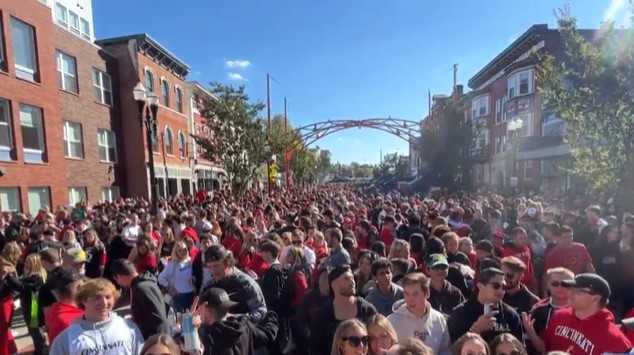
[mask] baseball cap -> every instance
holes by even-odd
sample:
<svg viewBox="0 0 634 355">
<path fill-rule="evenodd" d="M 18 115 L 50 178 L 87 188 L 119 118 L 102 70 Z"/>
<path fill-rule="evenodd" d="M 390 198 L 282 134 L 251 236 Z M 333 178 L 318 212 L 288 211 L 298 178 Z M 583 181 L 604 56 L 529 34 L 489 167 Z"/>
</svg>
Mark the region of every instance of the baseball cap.
<svg viewBox="0 0 634 355">
<path fill-rule="evenodd" d="M 441 266 L 443 266 L 448 267 L 449 265 L 447 258 L 444 254 L 442 254 L 436 253 L 438 254 L 433 254 L 429 255 L 426 261 L 426 264 L 428 268 L 435 268 Z"/>
<path fill-rule="evenodd" d="M 571 288 L 582 288 L 589 289 L 591 293 L 601 295 L 604 300 L 609 298 L 611 293 L 610 287 L 608 282 L 602 277 L 596 274 L 592 273 L 583 273 L 575 276 L 575 278 L 571 280 L 565 280 L 561 283 L 566 287 Z"/>
<path fill-rule="evenodd" d="M 76 281 L 81 279 L 81 275 L 73 271 L 63 269 L 58 272 L 54 274 L 54 275 L 51 279 L 51 283 L 54 290 L 61 291 L 65 290 L 68 285 Z"/>
<path fill-rule="evenodd" d="M 85 252 L 82 248 L 76 247 L 77 248 L 72 248 L 67 250 L 66 252 L 68 256 L 69 260 L 71 260 L 73 264 L 83 263 L 87 261 L 87 257 Z"/>
<path fill-rule="evenodd" d="M 228 309 L 237 304 L 237 303 L 231 300 L 228 294 L 225 290 L 220 288 L 212 287 L 205 291 L 201 297 L 200 302 L 214 308 L 220 308 Z"/>
</svg>

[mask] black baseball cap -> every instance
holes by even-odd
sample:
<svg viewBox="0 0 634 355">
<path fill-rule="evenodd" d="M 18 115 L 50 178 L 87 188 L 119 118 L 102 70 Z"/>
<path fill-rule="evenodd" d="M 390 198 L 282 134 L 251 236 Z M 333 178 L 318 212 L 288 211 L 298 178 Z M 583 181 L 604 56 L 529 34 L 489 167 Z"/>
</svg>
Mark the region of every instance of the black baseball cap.
<svg viewBox="0 0 634 355">
<path fill-rule="evenodd" d="M 582 289 L 580 288 L 588 289 L 591 293 L 602 296 L 603 299 L 606 300 L 610 297 L 611 292 L 609 284 L 604 278 L 596 274 L 592 273 L 583 273 L 575 276 L 575 278 L 571 280 L 565 280 L 561 282 L 565 287 Z"/>
<path fill-rule="evenodd" d="M 228 294 L 225 290 L 220 288 L 212 287 L 205 291 L 201 297 L 199 301 L 213 308 L 219 308 L 228 309 L 236 305 L 237 303 L 231 300 Z"/>
</svg>

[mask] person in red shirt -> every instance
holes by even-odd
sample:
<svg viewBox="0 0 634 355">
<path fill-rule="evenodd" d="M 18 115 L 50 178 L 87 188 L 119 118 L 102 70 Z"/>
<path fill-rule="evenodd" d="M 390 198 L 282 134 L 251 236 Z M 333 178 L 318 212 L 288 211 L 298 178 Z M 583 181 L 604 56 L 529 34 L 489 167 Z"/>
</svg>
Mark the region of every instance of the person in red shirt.
<svg viewBox="0 0 634 355">
<path fill-rule="evenodd" d="M 197 244 L 199 240 L 197 230 L 194 228 L 195 224 L 195 220 L 194 216 L 188 216 L 185 221 L 186 226 L 181 232 L 180 236 L 183 240 L 184 239 L 188 238 L 193 240 L 194 244 Z"/>
<path fill-rule="evenodd" d="M 242 244 L 242 249 L 239 255 L 238 264 L 239 268 L 246 272 L 253 271 L 258 277 L 262 277 L 263 273 L 268 267 L 268 265 L 257 250 L 257 242 L 255 232 L 247 232 L 244 241 Z"/>
<path fill-rule="evenodd" d="M 379 240 L 385 244 L 387 250 L 389 251 L 392 243 L 395 238 L 396 222 L 393 216 L 388 215 L 384 218 L 381 230 L 379 237 Z"/>
<path fill-rule="evenodd" d="M 560 227 L 560 231 L 556 237 L 557 244 L 545 255 L 544 268 L 546 270 L 557 267 L 564 267 L 572 271 L 573 273 L 578 274 L 595 271 L 590 254 L 585 246 L 580 243 L 573 242 L 573 229 L 565 225 Z"/>
<path fill-rule="evenodd" d="M 614 316 L 606 307 L 611 292 L 608 282 L 599 275 L 591 273 L 585 273 L 576 276 L 573 280 L 564 280 L 563 285 L 572 289 L 570 306 L 559 310 L 553 314 L 545 332 L 544 339 L 546 351 L 564 351 L 571 355 L 598 355 L 606 353 L 626 353 L 632 348 L 632 344 L 614 322 Z"/>
<path fill-rule="evenodd" d="M 83 310 L 76 305 L 75 300 L 76 293 L 82 283 L 80 275 L 74 272 L 67 270 L 63 270 L 55 275 L 54 284 L 54 290 L 57 296 L 58 301 L 52 304 L 45 314 L 45 325 L 49 341 L 52 344 L 55 337 L 68 327 L 76 319 L 83 315 Z"/>
<path fill-rule="evenodd" d="M 226 249 L 232 252 L 236 259 L 240 254 L 243 237 L 244 234 L 239 225 L 238 226 L 234 219 L 229 226 L 224 236 L 221 241 L 222 246 Z"/>
<path fill-rule="evenodd" d="M 516 227 L 512 229 L 510 236 L 511 240 L 504 244 L 500 251 L 501 253 L 500 257 L 502 258 L 512 256 L 519 258 L 526 266 L 522 280 L 522 281 L 530 290 L 537 290 L 537 284 L 534 275 L 534 270 L 532 260 L 532 253 L 529 244 L 528 234 L 523 227 Z"/>
<path fill-rule="evenodd" d="M 157 258 L 154 249 L 154 243 L 149 237 L 143 237 L 138 240 L 136 244 L 136 248 L 132 250 L 129 260 L 135 263 L 136 270 L 140 273 L 142 273 L 148 270 L 153 271 L 157 271 Z"/>
</svg>

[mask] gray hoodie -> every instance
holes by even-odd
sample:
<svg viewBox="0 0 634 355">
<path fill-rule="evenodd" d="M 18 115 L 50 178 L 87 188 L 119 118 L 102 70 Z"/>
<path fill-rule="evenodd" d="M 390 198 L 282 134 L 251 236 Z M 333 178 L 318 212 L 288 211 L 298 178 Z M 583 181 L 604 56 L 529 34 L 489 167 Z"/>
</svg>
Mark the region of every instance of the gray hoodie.
<svg viewBox="0 0 634 355">
<path fill-rule="evenodd" d="M 89 355 L 93 354 L 106 355 L 138 355 L 143 345 L 143 338 L 138 328 L 132 323 L 122 318 L 115 313 L 111 313 L 109 319 L 102 322 L 93 322 L 85 320 L 83 316 L 74 321 L 71 325 L 56 337 L 51 347 L 50 352 L 51 355 Z"/>
<path fill-rule="evenodd" d="M 403 299 L 394 304 L 394 312 L 387 317 L 395 329 L 400 341 L 401 340 L 408 337 L 415 337 L 419 339 L 432 349 L 433 354 L 444 355 L 451 355 L 449 333 L 445 317 L 439 312 L 433 309 L 427 301 L 427 312 L 423 318 L 419 318 L 409 311 Z"/>
<path fill-rule="evenodd" d="M 389 316 L 392 312 L 392 308 L 396 301 L 403 299 L 403 291 L 402 287 L 392 282 L 389 294 L 385 294 L 379 290 L 378 286 L 372 287 L 365 298 L 369 302 L 384 316 Z"/>
</svg>

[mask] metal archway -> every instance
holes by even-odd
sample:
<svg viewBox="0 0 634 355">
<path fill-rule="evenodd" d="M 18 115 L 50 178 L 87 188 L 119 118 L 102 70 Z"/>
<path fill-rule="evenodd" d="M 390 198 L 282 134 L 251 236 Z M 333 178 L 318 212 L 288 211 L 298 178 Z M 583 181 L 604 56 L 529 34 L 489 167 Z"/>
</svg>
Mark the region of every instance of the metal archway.
<svg viewBox="0 0 634 355">
<path fill-rule="evenodd" d="M 376 129 L 393 135 L 408 142 L 421 136 L 420 122 L 409 120 L 390 118 L 369 118 L 371 119 L 353 120 L 331 120 L 314 123 L 303 126 L 296 129 L 305 148 L 320 139 L 332 134 L 346 129 L 355 128 L 367 128 Z"/>
</svg>

